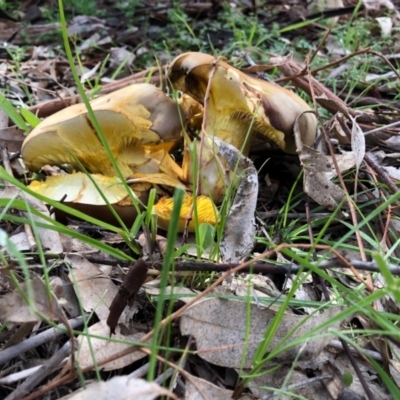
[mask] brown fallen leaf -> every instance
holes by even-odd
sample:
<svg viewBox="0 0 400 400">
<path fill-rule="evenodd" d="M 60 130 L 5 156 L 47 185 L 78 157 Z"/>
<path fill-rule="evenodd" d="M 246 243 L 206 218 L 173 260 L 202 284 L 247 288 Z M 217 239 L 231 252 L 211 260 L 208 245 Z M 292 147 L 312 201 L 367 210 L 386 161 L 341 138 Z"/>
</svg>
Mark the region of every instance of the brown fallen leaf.
<svg viewBox="0 0 400 400">
<path fill-rule="evenodd" d="M 101 269 L 96 265 L 91 263 L 83 257 L 77 254 L 68 254 L 65 258 L 65 263 L 69 264 L 71 267 L 69 274 L 70 279 L 74 285 L 75 291 L 79 299 L 83 309 L 88 312 L 94 311 L 100 320 L 106 321 L 109 313 L 109 308 L 118 291 L 118 289 L 107 274 L 101 271 Z"/>
<path fill-rule="evenodd" d="M 183 335 L 192 335 L 196 340 L 197 352 L 199 356 L 207 361 L 217 365 L 234 368 L 251 368 L 253 358 L 257 348 L 264 338 L 265 332 L 277 313 L 273 310 L 261 308 L 252 303 L 250 313 L 247 302 L 235 300 L 227 300 L 216 298 L 209 298 L 200 301 L 188 308 L 181 318 L 180 328 Z M 291 336 L 291 341 L 305 335 L 312 329 L 320 325 L 338 313 L 339 308 L 330 308 L 321 314 L 309 316 L 301 316 L 293 314 L 284 315 L 269 348 L 274 349 L 280 341 L 296 326 L 302 323 Z M 273 363 L 281 363 L 292 362 L 297 356 L 299 360 L 313 359 L 328 344 L 331 339 L 327 334 L 322 337 L 318 336 L 291 347 L 275 357 Z M 340 326 L 340 321 L 336 321 L 329 329 Z M 246 324 L 250 324 L 250 331 L 246 332 Z"/>
<path fill-rule="evenodd" d="M 7 145 L 8 151 L 13 152 L 17 152 L 21 150 L 22 144 L 26 137 L 24 134 L 23 130 L 18 128 L 14 126 L 15 127 L 7 127 L 0 129 L 0 145 Z"/>
<path fill-rule="evenodd" d="M 36 322 L 40 321 L 44 318 L 51 320 L 66 320 L 65 316 L 56 298 L 52 293 L 48 291 L 43 281 L 35 274 L 32 278 L 28 279 L 20 285 L 20 289 L 17 289 L 1 298 L 0 305 L 0 314 L 3 320 L 17 323 Z"/>
</svg>

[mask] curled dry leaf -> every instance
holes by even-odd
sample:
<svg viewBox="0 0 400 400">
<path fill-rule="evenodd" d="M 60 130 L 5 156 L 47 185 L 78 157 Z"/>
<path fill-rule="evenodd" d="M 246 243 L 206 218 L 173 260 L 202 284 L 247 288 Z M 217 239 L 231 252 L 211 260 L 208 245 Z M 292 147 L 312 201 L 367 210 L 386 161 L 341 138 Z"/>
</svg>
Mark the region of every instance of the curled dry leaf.
<svg viewBox="0 0 400 400">
<path fill-rule="evenodd" d="M 344 194 L 342 190 L 330 180 L 329 174 L 332 174 L 332 164 L 328 157 L 318 151 L 313 149 L 302 142 L 300 133 L 297 122 L 295 123 L 294 131 L 299 157 L 301 162 L 304 167 L 304 191 L 315 201 L 319 204 L 333 211 L 344 198 Z M 301 120 L 304 116 L 302 115 L 297 119 Z"/>
<path fill-rule="evenodd" d="M 229 212 L 220 246 L 222 261 L 234 263 L 239 262 L 248 256 L 253 247 L 256 228 L 254 215 L 256 207 L 258 192 L 258 175 L 253 163 L 249 158 L 245 157 L 233 146 L 228 144 L 217 138 L 213 138 L 216 144 L 219 152 L 225 159 L 231 171 L 234 171 L 240 180 L 233 204 Z"/>
<path fill-rule="evenodd" d="M 356 120 L 357 119 L 350 116 L 352 122 L 351 141 L 352 150 L 355 158 L 357 172 L 364 158 L 366 149 L 365 137 L 364 133 L 359 125 Z"/>
<path fill-rule="evenodd" d="M 123 176 L 130 176 L 134 172 L 141 172 L 141 168 L 150 160 L 145 157 L 145 146 L 152 148 L 162 143 L 168 150 L 180 140 L 182 127 L 180 112 L 175 102 L 154 86 L 149 84 L 134 84 L 107 95 L 99 97 L 91 101 L 91 106 L 109 147 L 115 158 Z M 76 104 L 54 114 L 43 121 L 29 134 L 22 146 L 22 158 L 29 169 L 36 170 L 47 164 L 57 165 L 68 163 L 79 169 L 79 165 L 73 156 L 91 172 L 111 176 L 115 176 L 115 171 L 93 126 L 84 104 Z"/>
<path fill-rule="evenodd" d="M 73 318 L 81 314 L 81 309 L 71 281 L 66 274 L 62 272 L 62 277 L 55 277 L 51 280 L 50 285 L 52 291 L 57 298 L 60 305 L 68 313 L 69 317 Z"/>
<path fill-rule="evenodd" d="M 209 100 L 207 98 L 206 132 L 212 136 L 216 136 L 239 149 L 243 149 L 244 155 L 248 152 L 253 136 L 258 133 L 274 142 L 281 148 L 287 152 L 294 153 L 296 149 L 293 134 L 293 126 L 298 115 L 311 108 L 298 96 L 292 92 L 279 86 L 247 75 L 218 58 L 202 53 L 190 52 L 178 56 L 171 64 L 169 71 L 169 78 L 174 88 L 188 94 L 200 103 L 204 102 L 208 84 L 211 79 Z M 314 141 L 316 132 L 316 117 L 312 114 L 308 114 L 301 122 L 300 130 L 302 141 L 308 145 L 312 145 Z"/>
<path fill-rule="evenodd" d="M 266 330 L 275 317 L 276 312 L 269 309 L 262 309 L 255 304 L 251 304 L 251 311 L 248 310 L 248 303 L 235 300 L 227 300 L 216 298 L 209 298 L 196 303 L 187 309 L 181 319 L 180 327 L 183 335 L 191 335 L 195 338 L 199 356 L 207 361 L 220 366 L 239 368 L 251 368 L 253 357 L 259 344 L 263 341 Z M 284 344 L 287 345 L 290 341 L 303 336 L 305 341 L 282 352 L 273 361 L 277 363 L 292 362 L 300 353 L 299 360 L 313 359 L 331 340 L 329 336 L 310 338 L 306 334 L 338 313 L 338 308 L 330 308 L 321 314 L 312 316 L 284 315 L 269 348 L 275 348 L 279 343 L 292 329 L 301 324 Z M 246 324 L 251 324 L 246 341 Z M 330 327 L 338 327 L 341 322 L 335 321 Z"/>
</svg>

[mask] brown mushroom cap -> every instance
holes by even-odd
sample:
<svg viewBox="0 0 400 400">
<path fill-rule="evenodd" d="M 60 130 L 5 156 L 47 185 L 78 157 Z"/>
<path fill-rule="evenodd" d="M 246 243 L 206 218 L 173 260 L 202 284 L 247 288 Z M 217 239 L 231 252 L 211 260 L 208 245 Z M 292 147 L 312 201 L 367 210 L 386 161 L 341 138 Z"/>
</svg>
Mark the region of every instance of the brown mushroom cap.
<svg viewBox="0 0 400 400">
<path fill-rule="evenodd" d="M 161 91 L 151 84 L 134 84 L 125 88 L 95 99 L 91 101 L 92 108 L 106 140 L 124 176 L 130 176 L 135 168 L 148 161 L 143 146 L 151 146 L 165 143 L 167 148 L 180 141 L 182 128 L 182 117 L 178 105 Z M 72 154 L 92 173 L 99 173 L 110 176 L 115 175 L 115 171 L 91 122 L 85 104 L 77 104 L 54 114 L 43 121 L 31 132 L 25 140 L 22 147 L 22 158 L 29 169 L 36 170 L 47 164 L 57 165 L 68 164 L 79 167 Z"/>
<path fill-rule="evenodd" d="M 174 88 L 191 96 L 196 100 L 203 103 L 209 79 L 213 70 L 212 80 L 206 118 L 206 125 L 207 133 L 216 136 L 240 149 L 244 146 L 244 153 L 248 151 L 253 134 L 261 134 L 274 142 L 286 152 L 295 153 L 296 149 L 293 133 L 294 123 L 298 115 L 311 109 L 301 98 L 294 93 L 277 85 L 255 78 L 248 76 L 227 63 L 207 54 L 191 52 L 178 56 L 171 64 L 169 71 L 169 78 Z M 299 126 L 303 142 L 311 147 L 315 139 L 317 122 L 314 114 L 308 113 L 303 115 L 299 122 Z M 244 144 L 247 134 L 250 140 Z"/>
</svg>

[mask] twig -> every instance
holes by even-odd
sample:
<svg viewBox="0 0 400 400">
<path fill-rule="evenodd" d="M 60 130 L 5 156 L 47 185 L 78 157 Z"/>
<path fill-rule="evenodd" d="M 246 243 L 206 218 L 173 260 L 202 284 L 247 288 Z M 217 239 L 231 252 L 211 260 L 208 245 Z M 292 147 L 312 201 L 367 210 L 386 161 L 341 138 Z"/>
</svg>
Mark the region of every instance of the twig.
<svg viewBox="0 0 400 400">
<path fill-rule="evenodd" d="M 366 153 L 364 157 L 364 160 L 372 170 L 374 170 L 380 178 L 382 182 L 386 184 L 392 194 L 396 194 L 399 190 L 390 177 L 386 170 L 376 163 L 374 159 L 367 153 Z"/>
<path fill-rule="evenodd" d="M 310 70 L 310 74 L 314 75 L 318 72 L 340 64 L 358 55 L 368 53 L 370 50 L 370 48 L 364 48 L 366 49 L 361 49 L 356 51 L 341 58 L 331 62 L 323 66 Z M 297 78 L 303 76 L 307 74 L 307 72 L 303 70 L 300 71 L 295 74 L 296 75 L 288 76 L 276 79 L 275 82 L 283 82 Z"/>
<path fill-rule="evenodd" d="M 60 367 L 60 363 L 69 355 L 71 351 L 71 347 L 70 342 L 66 342 L 61 349 L 54 354 L 50 359 L 44 362 L 39 370 L 33 375 L 28 378 L 15 389 L 10 395 L 5 398 L 5 400 L 19 400 L 23 396 L 30 392 L 33 389 L 45 378 L 53 372 L 56 368 Z"/>
<path fill-rule="evenodd" d="M 0 351 L 0 365 L 14 358 L 47 342 L 53 340 L 62 335 L 67 334 L 66 328 L 64 324 L 61 324 L 54 328 L 51 328 L 47 330 L 29 338 L 15 345 L 4 350 Z M 80 316 L 69 320 L 70 326 L 74 329 L 79 326 L 83 323 L 83 318 L 84 317 Z"/>
<path fill-rule="evenodd" d="M 321 127 L 322 131 L 324 135 L 327 146 L 331 155 L 333 164 L 335 168 L 341 187 L 345 195 L 348 206 L 354 227 L 358 227 L 358 222 L 357 215 L 354 204 L 349 194 L 339 167 L 331 141 L 329 139 L 329 135 L 327 131 L 324 126 Z M 363 261 L 367 261 L 366 252 L 365 254 L 364 244 L 361 236 L 360 229 L 355 229 L 355 233 L 360 252 L 361 257 Z M 372 279 L 369 273 L 367 273 L 367 278 L 366 285 L 368 290 L 372 293 L 374 290 Z M 343 118 L 341 120 L 345 126 L 344 130 L 349 140 L 351 140 L 351 133 L 349 129 L 345 123 Z M 354 271 L 356 276 L 363 282 L 363 280 L 356 270 Z M 351 114 L 350 111 L 349 109 L 349 114 Z"/>
<path fill-rule="evenodd" d="M 274 263 L 264 262 L 255 262 L 250 266 L 243 268 L 240 272 L 247 272 L 284 275 L 288 273 L 296 274 L 300 269 L 304 270 L 308 270 L 308 266 L 302 266 L 292 263 L 283 264 L 279 265 Z M 373 261 L 364 261 L 355 259 L 347 260 L 346 265 L 342 259 L 332 258 L 334 259 L 318 262 L 318 261 L 311 263 L 317 268 L 325 270 L 336 268 L 350 269 L 350 266 L 358 270 L 364 270 L 374 272 L 380 272 L 379 266 Z M 226 264 L 221 264 L 203 261 L 175 261 L 175 271 L 210 272 L 225 272 L 241 265 L 236 263 Z M 99 258 L 87 257 L 89 262 L 107 265 L 129 264 L 116 259 L 112 261 Z M 400 267 L 394 264 L 388 264 L 388 268 L 391 273 L 396 276 L 400 275 Z M 161 270 L 163 265 L 162 262 L 149 262 L 145 264 L 150 268 Z"/>
<path fill-rule="evenodd" d="M 390 124 L 384 126 L 378 127 L 369 131 L 365 132 L 364 135 L 365 136 L 385 130 L 390 128 L 395 127 L 400 125 L 400 121 L 397 121 Z"/>
<path fill-rule="evenodd" d="M 240 265 L 236 263 L 226 264 L 220 264 L 207 261 L 183 261 L 175 260 L 175 270 L 181 272 L 181 271 L 194 272 L 224 272 L 230 269 L 235 268 Z M 301 269 L 308 270 L 307 266 L 300 266 L 294 263 L 280 264 L 266 262 L 255 262 L 249 267 L 243 268 L 242 272 L 249 272 L 265 274 L 274 274 L 283 275 L 289 272 L 295 274 Z M 316 261 L 310 264 L 318 268 L 326 270 L 334 268 L 340 268 L 349 269 L 351 265 L 354 269 L 375 272 L 379 272 L 380 270 L 377 264 L 373 261 L 364 261 L 356 259 L 347 260 L 348 264 L 344 264 L 342 260 L 334 258 L 330 260 Z M 111 257 L 106 259 L 102 257 L 96 257 L 90 256 L 85 258 L 92 263 L 99 264 L 116 266 L 129 267 L 132 263 L 128 261 L 124 261 Z M 388 264 L 388 268 L 391 274 L 396 275 L 400 275 L 400 267 L 395 264 Z M 162 262 L 146 261 L 146 265 L 150 268 L 161 270 L 162 266 Z M 50 259 L 54 259 L 56 255 L 44 253 L 44 257 Z M 306 244 L 298 246 L 306 248 Z"/>
<path fill-rule="evenodd" d="M 375 360 L 379 362 L 382 362 L 382 357 L 380 353 L 376 351 L 366 349 L 362 349 L 362 353 Z M 333 341 L 329 342 L 328 347 L 332 347 L 339 350 L 344 350 L 341 341 L 337 340 L 331 340 Z M 360 352 L 357 348 L 350 347 L 350 352 L 356 356 L 360 356 Z"/>
<path fill-rule="evenodd" d="M 295 389 L 299 389 L 304 387 L 309 386 L 327 379 L 327 380 L 331 380 L 334 376 L 331 374 L 325 374 L 323 375 L 317 376 L 307 379 L 305 379 L 301 381 L 291 385 L 289 385 L 284 389 L 287 391 L 292 391 Z M 282 396 L 280 392 L 276 393 L 273 393 L 267 397 L 266 396 L 265 400 L 274 399 L 278 396 Z"/>
<path fill-rule="evenodd" d="M 375 398 L 364 377 L 351 351 L 346 341 L 342 339 L 340 339 L 340 341 L 342 345 L 345 350 L 348 357 L 353 367 L 362 386 L 366 393 L 369 400 L 374 400 Z"/>
</svg>

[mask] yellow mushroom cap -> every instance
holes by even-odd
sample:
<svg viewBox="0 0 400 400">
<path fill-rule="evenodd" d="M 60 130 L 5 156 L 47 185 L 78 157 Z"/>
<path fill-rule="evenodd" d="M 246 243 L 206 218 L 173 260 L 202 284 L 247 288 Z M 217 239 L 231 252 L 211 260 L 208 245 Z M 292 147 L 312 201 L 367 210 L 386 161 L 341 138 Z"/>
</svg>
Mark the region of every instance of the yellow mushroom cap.
<svg viewBox="0 0 400 400">
<path fill-rule="evenodd" d="M 134 166 L 146 161 L 142 147 L 166 143 L 168 148 L 171 142 L 176 143 L 180 141 L 182 128 L 182 117 L 177 104 L 154 86 L 149 84 L 134 84 L 104 96 L 99 97 L 91 101 L 91 106 L 108 144 L 124 176 L 129 176 L 132 172 L 131 159 Z M 53 165 L 68 164 L 79 167 L 71 152 L 90 172 L 113 176 L 115 172 L 102 144 L 91 122 L 85 104 L 77 104 L 54 114 L 43 121 L 28 135 L 23 144 L 21 153 L 24 161 L 29 169 L 36 170 L 47 164 Z"/>
<path fill-rule="evenodd" d="M 30 189 L 45 196 L 54 200 L 72 203 L 78 203 L 96 205 L 107 205 L 90 178 L 84 173 L 79 172 L 74 174 L 52 176 L 47 178 L 46 181 L 33 181 L 29 186 Z M 111 204 L 117 203 L 128 197 L 127 191 L 118 177 L 109 177 L 97 174 L 93 174 L 91 177 Z"/>
<path fill-rule="evenodd" d="M 296 151 L 293 133 L 294 123 L 298 115 L 311 109 L 299 96 L 288 90 L 272 83 L 248 76 L 225 62 L 208 54 L 190 52 L 178 56 L 171 64 L 169 71 L 169 78 L 174 88 L 191 96 L 199 102 L 203 102 L 209 80 L 212 76 L 206 119 L 207 134 L 216 136 L 240 149 L 244 146 L 244 154 L 249 149 L 250 143 L 245 143 L 247 133 L 251 131 L 249 139 L 251 143 L 252 138 L 251 134 L 261 134 L 274 142 L 286 152 L 292 153 Z M 307 113 L 299 120 L 299 126 L 303 141 L 307 145 L 311 146 L 315 140 L 317 120 L 313 114 Z"/>
<path fill-rule="evenodd" d="M 196 202 L 198 220 L 198 224 L 207 223 L 215 226 L 217 219 L 217 211 L 213 202 L 209 197 L 202 195 L 197 197 Z M 153 211 L 157 216 L 157 224 L 161 229 L 168 230 L 168 228 L 171 217 L 173 206 L 173 198 L 162 197 L 154 206 Z M 186 223 L 193 206 L 193 194 L 185 194 L 180 212 L 178 228 L 180 232 L 184 231 Z M 193 232 L 195 228 L 194 217 L 194 210 L 189 223 L 188 228 L 189 232 Z"/>
<path fill-rule="evenodd" d="M 30 189 L 53 200 L 60 201 L 69 206 L 91 216 L 112 224 L 116 224 L 116 220 L 109 209 L 105 200 L 100 194 L 99 190 L 103 193 L 110 205 L 114 208 L 125 224 L 130 225 L 133 223 L 137 215 L 137 208 L 141 208 L 142 204 L 147 202 L 149 189 L 151 185 L 147 183 L 136 183 L 131 186 L 133 198 L 137 199 L 136 208 L 132 203 L 131 197 L 128 194 L 125 187 L 117 177 L 111 177 L 95 174 L 89 176 L 83 173 L 78 172 L 73 174 L 53 176 L 49 177 L 44 182 L 34 181 L 29 185 Z M 56 210 L 57 219 L 63 219 L 66 215 L 58 210 Z M 97 184 L 98 190 L 92 180 Z"/>
</svg>

